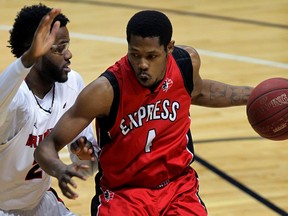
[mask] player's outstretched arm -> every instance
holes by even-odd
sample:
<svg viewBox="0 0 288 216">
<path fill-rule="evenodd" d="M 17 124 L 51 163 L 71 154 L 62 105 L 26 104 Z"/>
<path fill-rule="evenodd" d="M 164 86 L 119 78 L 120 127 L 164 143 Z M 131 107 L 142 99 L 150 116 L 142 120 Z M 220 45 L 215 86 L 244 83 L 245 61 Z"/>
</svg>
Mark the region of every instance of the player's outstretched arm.
<svg viewBox="0 0 288 216">
<path fill-rule="evenodd" d="M 194 48 L 186 46 L 180 46 L 188 51 L 191 57 L 193 68 L 193 81 L 194 87 L 191 96 L 191 104 L 202 106 L 211 107 L 226 107 L 233 106 L 246 105 L 249 97 L 254 87 L 246 86 L 237 86 L 224 83 L 220 82 L 214 80 L 202 79 L 199 72 L 201 63 L 200 56 Z"/>
<path fill-rule="evenodd" d="M 73 140 L 92 122 L 95 117 L 108 116 L 113 99 L 113 88 L 106 78 L 101 77 L 96 80 L 84 88 L 78 97 L 74 105 L 62 116 L 49 135 L 39 144 L 34 153 L 35 160 L 46 173 L 57 178 L 58 180 L 58 184 L 62 192 L 67 198 L 74 199 L 78 197 L 78 194 L 74 192 L 71 188 L 76 188 L 77 186 L 72 177 L 76 177 L 85 180 L 85 176 L 81 170 L 89 168 L 84 165 L 80 165 L 76 163 L 69 165 L 64 164 L 60 159 L 58 153 L 62 148 Z"/>
<path fill-rule="evenodd" d="M 212 80 L 210 80 L 204 79 L 206 80 L 202 80 L 202 85 L 201 92 L 193 97 L 192 98 L 191 104 L 202 106 L 211 107 L 226 107 L 235 106 L 246 105 L 249 97 L 253 88 L 248 86 L 236 86 Z"/>
<path fill-rule="evenodd" d="M 90 121 L 83 116 L 78 115 L 77 107 L 82 104 L 78 102 L 81 98 L 60 118 L 60 119 L 49 135 L 42 141 L 36 149 L 34 153 L 35 159 L 42 169 L 48 174 L 58 179 L 58 184 L 62 192 L 67 198 L 72 199 L 76 199 L 78 196 L 78 194 L 74 192 L 72 188 L 77 188 L 77 184 L 75 182 L 72 178 L 75 177 L 86 180 L 83 170 L 90 168 L 86 165 L 83 165 L 79 163 L 74 163 L 67 165 L 60 160 L 58 152 L 67 144 L 71 142 L 90 122 Z"/>
</svg>

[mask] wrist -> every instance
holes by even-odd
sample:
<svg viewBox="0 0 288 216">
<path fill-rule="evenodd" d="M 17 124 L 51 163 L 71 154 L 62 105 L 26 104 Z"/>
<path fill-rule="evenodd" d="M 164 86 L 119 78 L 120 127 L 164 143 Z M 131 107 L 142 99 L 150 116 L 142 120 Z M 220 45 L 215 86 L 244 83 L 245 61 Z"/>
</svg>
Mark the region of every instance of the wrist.
<svg viewBox="0 0 288 216">
<path fill-rule="evenodd" d="M 29 68 L 33 66 L 36 61 L 36 59 L 32 57 L 29 53 L 29 51 L 26 51 L 21 57 L 21 61 L 25 68 Z"/>
<path fill-rule="evenodd" d="M 67 165 L 63 163 L 60 159 L 56 159 L 58 160 L 53 160 L 55 161 L 51 163 L 51 167 L 53 167 L 51 171 L 50 175 L 57 178 L 58 179 L 61 175 L 62 177 L 62 173 L 65 172 Z"/>
</svg>

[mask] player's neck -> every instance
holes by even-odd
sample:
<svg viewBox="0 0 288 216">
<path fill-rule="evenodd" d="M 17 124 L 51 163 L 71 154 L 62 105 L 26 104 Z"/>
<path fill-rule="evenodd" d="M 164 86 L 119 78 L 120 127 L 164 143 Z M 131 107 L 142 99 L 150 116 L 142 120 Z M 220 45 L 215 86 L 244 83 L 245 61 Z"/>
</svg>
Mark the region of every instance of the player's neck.
<svg viewBox="0 0 288 216">
<path fill-rule="evenodd" d="M 55 82 L 48 82 L 45 80 L 41 79 L 41 77 L 33 75 L 34 74 L 29 73 L 25 79 L 26 84 L 33 93 L 35 95 L 39 98 L 44 98 L 45 95 L 52 89 L 55 84 Z"/>
</svg>

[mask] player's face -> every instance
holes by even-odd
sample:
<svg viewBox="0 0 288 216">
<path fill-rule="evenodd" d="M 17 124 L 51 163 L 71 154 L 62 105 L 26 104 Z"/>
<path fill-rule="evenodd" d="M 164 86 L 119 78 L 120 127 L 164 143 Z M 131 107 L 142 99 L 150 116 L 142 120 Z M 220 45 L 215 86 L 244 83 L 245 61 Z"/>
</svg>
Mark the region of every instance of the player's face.
<svg viewBox="0 0 288 216">
<path fill-rule="evenodd" d="M 72 59 L 72 54 L 69 49 L 69 44 L 70 40 L 69 33 L 68 29 L 65 27 L 61 27 L 57 33 L 56 38 L 54 44 L 48 53 L 42 57 L 42 58 L 37 65 L 35 65 L 40 72 L 43 78 L 48 80 L 50 81 L 63 82 L 67 81 L 68 77 L 68 73 L 69 73 L 71 69 L 69 68 L 70 62 L 71 57 Z"/>
<path fill-rule="evenodd" d="M 148 88 L 156 85 L 160 81 L 164 78 L 166 70 L 167 54 L 165 50 L 163 45 L 160 45 L 159 41 L 159 37 L 148 37 L 142 38 L 144 37 L 132 35 L 130 42 L 128 45 L 128 55 L 129 61 L 134 70 L 137 79 L 141 85 Z"/>
</svg>

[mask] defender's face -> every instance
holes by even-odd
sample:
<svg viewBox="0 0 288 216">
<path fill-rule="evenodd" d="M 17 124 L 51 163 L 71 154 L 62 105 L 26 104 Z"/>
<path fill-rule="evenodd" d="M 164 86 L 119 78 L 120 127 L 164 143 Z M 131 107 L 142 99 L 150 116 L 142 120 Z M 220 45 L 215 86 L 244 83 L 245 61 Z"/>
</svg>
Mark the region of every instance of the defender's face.
<svg viewBox="0 0 288 216">
<path fill-rule="evenodd" d="M 45 54 L 39 62 L 35 66 L 40 73 L 41 73 L 42 77 L 50 81 L 63 82 L 67 81 L 68 77 L 68 73 L 72 70 L 69 68 L 70 62 L 71 64 L 70 59 L 72 58 L 72 54 L 69 49 L 69 44 L 70 40 L 69 33 L 68 29 L 65 27 L 61 27 L 57 33 L 56 38 L 54 44 L 47 54 Z"/>
<path fill-rule="evenodd" d="M 165 50 L 163 45 L 160 45 L 159 41 L 159 37 L 146 37 L 144 38 L 140 36 L 131 35 L 131 39 L 128 45 L 128 55 L 129 61 L 135 73 L 135 75 L 140 84 L 148 88 L 156 85 L 160 81 L 164 78 L 166 70 L 167 54 Z"/>
</svg>

